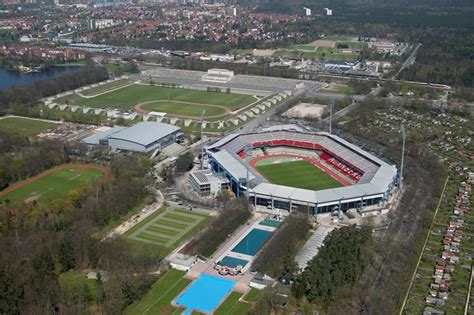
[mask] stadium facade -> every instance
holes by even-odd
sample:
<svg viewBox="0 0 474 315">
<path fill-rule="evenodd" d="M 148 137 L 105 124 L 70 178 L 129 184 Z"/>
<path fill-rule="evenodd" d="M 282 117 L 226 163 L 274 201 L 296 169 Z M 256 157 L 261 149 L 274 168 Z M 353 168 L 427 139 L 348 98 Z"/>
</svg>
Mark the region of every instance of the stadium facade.
<svg viewBox="0 0 474 315">
<path fill-rule="evenodd" d="M 398 182 L 398 175 L 397 168 L 341 138 L 335 135 L 322 132 L 314 133 L 272 127 L 260 132 L 236 134 L 230 134 L 206 148 L 211 169 L 215 173 L 226 176 L 229 180 L 231 190 L 238 196 L 246 194 L 252 204 L 269 208 L 293 211 L 298 209 L 315 214 L 325 213 L 340 210 L 356 209 L 362 212 L 366 209 L 382 208 L 386 207 L 393 194 Z M 319 190 L 317 191 L 272 184 L 259 174 L 247 161 L 252 158 L 267 151 L 278 150 L 278 147 L 312 159 L 323 168 L 334 172 L 347 179 L 348 184 L 343 187 Z"/>
</svg>

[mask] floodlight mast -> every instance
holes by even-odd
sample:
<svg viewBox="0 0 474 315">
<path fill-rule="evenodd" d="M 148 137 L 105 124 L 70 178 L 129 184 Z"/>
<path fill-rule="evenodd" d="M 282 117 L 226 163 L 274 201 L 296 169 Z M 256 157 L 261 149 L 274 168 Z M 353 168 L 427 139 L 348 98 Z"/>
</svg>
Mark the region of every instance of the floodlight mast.
<svg viewBox="0 0 474 315">
<path fill-rule="evenodd" d="M 402 190 L 403 184 L 404 175 L 403 177 L 404 166 L 404 155 L 405 149 L 406 133 L 405 128 L 403 123 L 402 122 L 400 129 L 400 131 L 402 139 L 402 151 L 401 156 L 400 175 L 400 190 Z"/>
<path fill-rule="evenodd" d="M 203 110 L 201 114 L 200 120 L 201 122 L 200 130 L 201 144 L 201 152 L 200 167 L 201 171 L 203 168 L 204 150 L 204 146 L 203 129 L 203 124 L 204 120 L 205 110 Z"/>
<path fill-rule="evenodd" d="M 329 134 L 333 133 L 332 132 L 332 114 L 334 102 L 334 100 L 332 97 L 329 101 Z"/>
</svg>

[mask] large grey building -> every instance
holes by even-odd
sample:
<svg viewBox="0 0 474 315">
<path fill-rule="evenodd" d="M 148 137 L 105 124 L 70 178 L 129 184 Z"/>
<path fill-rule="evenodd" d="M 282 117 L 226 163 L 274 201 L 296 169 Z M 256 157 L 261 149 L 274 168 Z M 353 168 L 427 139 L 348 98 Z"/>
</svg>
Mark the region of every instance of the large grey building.
<svg viewBox="0 0 474 315">
<path fill-rule="evenodd" d="M 118 150 L 148 153 L 165 147 L 175 142 L 178 137 L 182 136 L 182 134 L 179 127 L 167 124 L 155 122 L 141 122 L 128 127 L 114 127 L 104 132 L 99 133 L 83 139 L 83 142 L 89 144 L 98 144 L 110 146 L 112 150 Z"/>
</svg>

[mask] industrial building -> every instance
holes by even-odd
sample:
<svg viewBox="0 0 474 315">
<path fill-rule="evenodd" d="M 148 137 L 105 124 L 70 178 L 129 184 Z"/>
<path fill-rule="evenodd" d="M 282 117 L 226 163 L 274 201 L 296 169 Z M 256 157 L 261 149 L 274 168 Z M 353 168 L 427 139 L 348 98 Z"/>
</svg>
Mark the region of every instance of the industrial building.
<svg viewBox="0 0 474 315">
<path fill-rule="evenodd" d="M 116 126 L 107 130 L 88 137 L 82 140 L 83 143 L 94 145 L 107 145 L 113 150 L 118 151 L 118 150 L 144 153 L 148 153 L 163 149 L 165 147 L 175 142 L 180 138 L 183 137 L 179 127 L 167 124 L 155 122 L 141 122 L 134 125 L 127 127 Z"/>
</svg>

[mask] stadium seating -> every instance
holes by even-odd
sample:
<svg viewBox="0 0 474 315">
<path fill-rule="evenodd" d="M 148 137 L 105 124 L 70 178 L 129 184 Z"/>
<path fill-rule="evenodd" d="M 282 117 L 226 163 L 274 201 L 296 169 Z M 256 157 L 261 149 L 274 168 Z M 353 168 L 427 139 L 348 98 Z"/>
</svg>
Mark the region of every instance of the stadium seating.
<svg viewBox="0 0 474 315">
<path fill-rule="evenodd" d="M 250 146 L 254 149 L 259 148 L 266 148 L 268 154 L 291 154 L 304 156 L 322 161 L 333 169 L 354 181 L 362 183 L 369 182 L 380 166 L 359 153 L 327 136 L 305 133 L 289 131 L 274 131 L 272 132 L 265 132 L 248 134 L 244 134 L 222 146 L 227 150 L 236 154 L 242 158 L 247 158 L 243 150 L 246 146 Z M 261 156 L 254 150 L 253 156 Z M 273 148 L 281 148 L 274 151 Z"/>
</svg>

